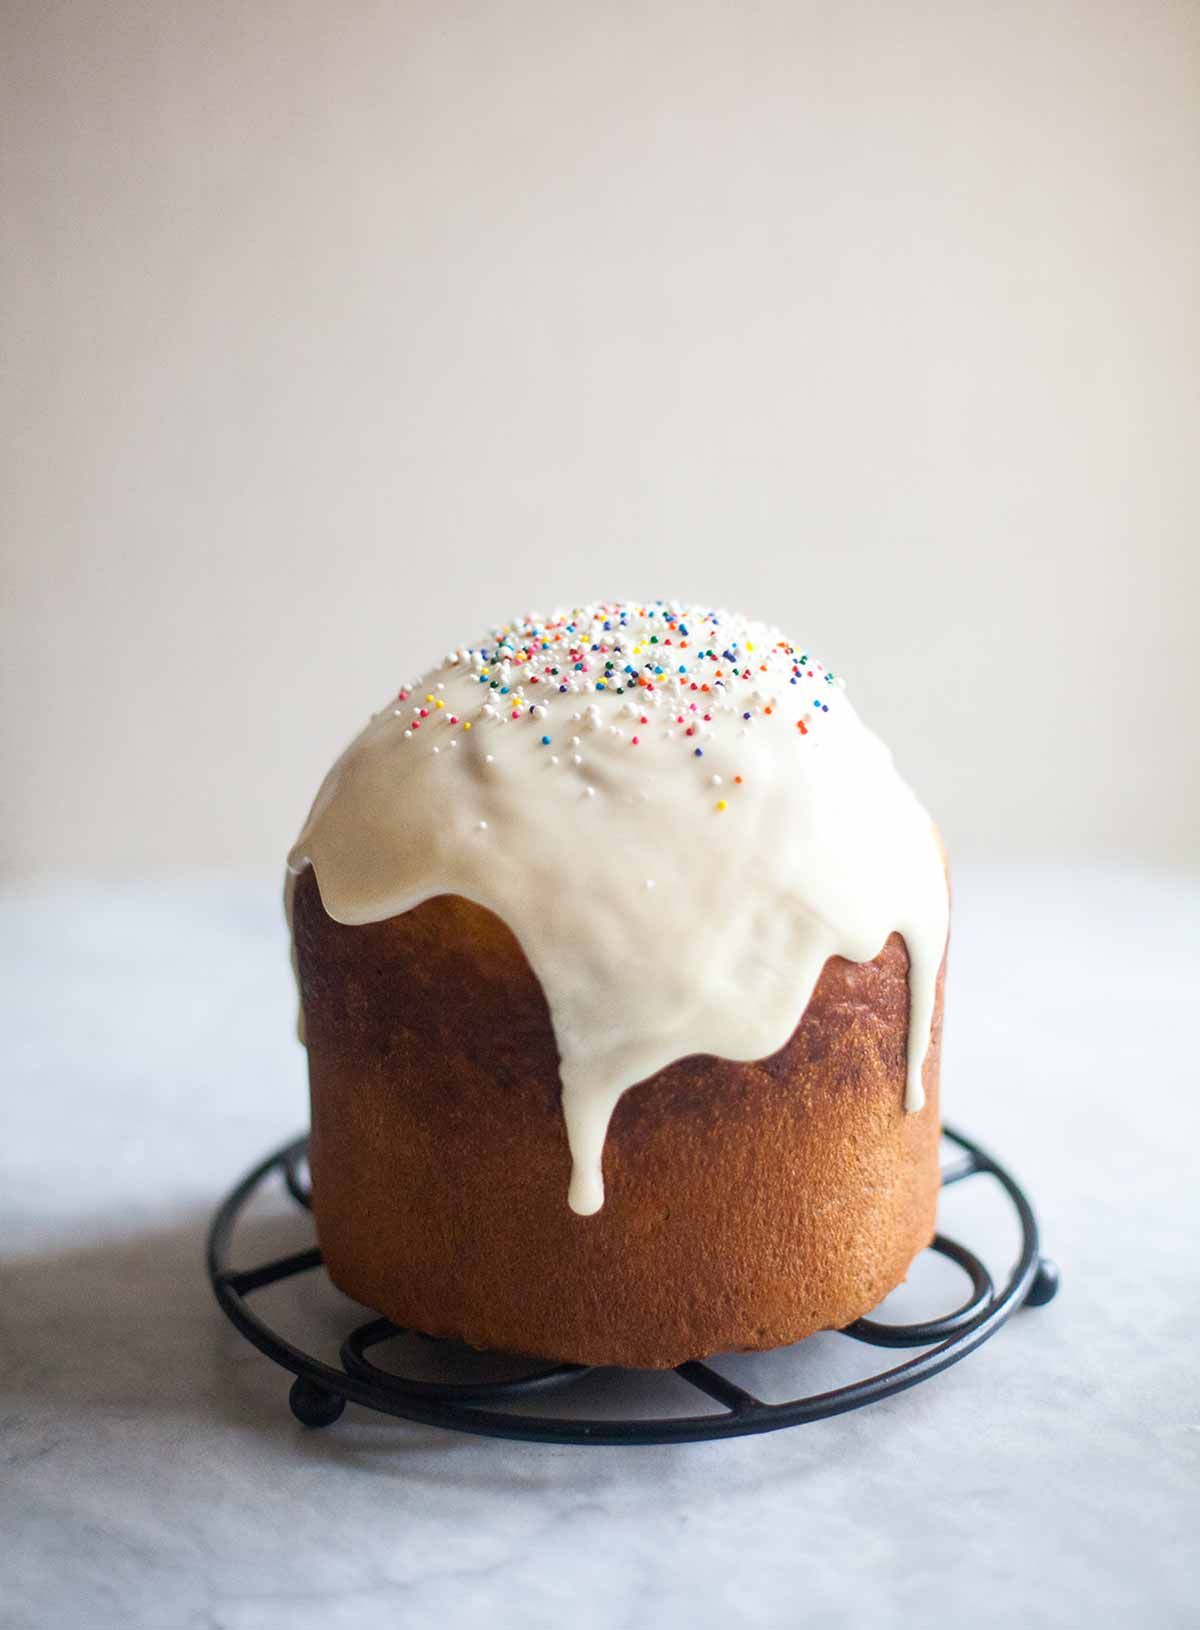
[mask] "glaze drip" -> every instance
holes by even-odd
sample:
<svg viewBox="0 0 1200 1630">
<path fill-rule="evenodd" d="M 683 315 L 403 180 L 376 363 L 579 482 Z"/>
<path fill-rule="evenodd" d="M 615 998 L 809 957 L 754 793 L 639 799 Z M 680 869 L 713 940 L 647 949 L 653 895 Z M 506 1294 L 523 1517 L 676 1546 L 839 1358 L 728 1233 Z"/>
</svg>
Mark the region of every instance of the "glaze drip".
<svg viewBox="0 0 1200 1630">
<path fill-rule="evenodd" d="M 384 920 L 441 893 L 456 893 L 494 912 L 510 927 L 546 993 L 560 1057 L 563 1111 L 573 1164 L 568 1203 L 584 1216 L 603 1205 L 602 1155 L 610 1116 L 622 1093 L 680 1057 L 700 1053 L 751 1061 L 781 1049 L 798 1025 L 828 956 L 869 962 L 897 930 L 908 945 L 910 1005 L 905 1105 L 915 1113 L 924 1103 L 922 1072 L 948 924 L 948 897 L 940 849 L 929 817 L 895 770 L 889 753 L 855 716 L 837 679 L 808 652 L 765 625 L 672 602 L 611 603 L 518 620 L 476 647 L 461 647 L 372 718 L 327 775 L 288 862 L 290 875 L 312 864 L 328 914 L 347 925 Z"/>
</svg>

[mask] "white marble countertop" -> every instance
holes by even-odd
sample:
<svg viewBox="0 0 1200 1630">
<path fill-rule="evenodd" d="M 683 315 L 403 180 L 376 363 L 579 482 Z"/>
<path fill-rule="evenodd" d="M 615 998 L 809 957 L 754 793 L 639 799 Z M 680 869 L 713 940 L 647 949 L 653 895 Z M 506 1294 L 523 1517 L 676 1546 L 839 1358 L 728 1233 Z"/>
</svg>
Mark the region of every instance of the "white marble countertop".
<svg viewBox="0 0 1200 1630">
<path fill-rule="evenodd" d="M 203 1231 L 216 1201 L 252 1162 L 304 1125 L 305 1090 L 275 885 L 188 878 L 124 887 L 85 884 L 8 892 L 3 901 L 0 1378 L 0 1624 L 6 1629 L 367 1630 L 376 1625 L 475 1627 L 804 1626 L 1196 1625 L 1200 1426 L 1196 1348 L 1198 1091 L 1194 1045 L 1200 881 L 1159 872 L 1015 866 L 957 872 L 943 1095 L 949 1120 L 980 1140 L 1024 1181 L 1040 1212 L 1044 1248 L 1062 1264 L 1063 1290 L 1051 1307 L 1021 1312 L 977 1354 L 928 1384 L 856 1414 L 768 1436 L 665 1448 L 579 1449 L 478 1440 L 375 1417 L 352 1406 L 332 1429 L 306 1432 L 287 1411 L 287 1377 L 238 1337 L 216 1308 L 202 1268 Z M 831 1336 L 767 1360 L 770 1384 L 808 1390 L 836 1348 L 855 1352 L 861 1374 L 881 1356 Z M 280 1317 L 312 1317 L 321 1339 L 358 1321 L 349 1302 L 297 1283 L 269 1294 Z M 998 1217 L 972 1212 L 966 1185 L 945 1195 L 947 1228 L 1010 1250 Z M 258 1240 L 307 1242 L 306 1221 L 282 1202 L 255 1223 Z M 934 1264 L 899 1295 L 906 1311 L 944 1286 Z"/>
</svg>

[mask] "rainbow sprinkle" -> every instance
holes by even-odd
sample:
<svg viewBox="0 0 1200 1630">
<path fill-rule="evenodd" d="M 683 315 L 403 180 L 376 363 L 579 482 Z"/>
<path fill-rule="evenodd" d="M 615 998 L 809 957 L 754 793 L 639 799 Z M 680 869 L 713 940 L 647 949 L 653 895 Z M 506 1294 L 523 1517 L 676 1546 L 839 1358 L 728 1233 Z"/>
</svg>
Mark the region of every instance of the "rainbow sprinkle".
<svg viewBox="0 0 1200 1630">
<path fill-rule="evenodd" d="M 794 688 L 809 680 L 836 687 L 842 682 L 802 648 L 731 615 L 658 600 L 648 603 L 605 602 L 543 617 L 531 614 L 493 631 L 481 645 L 452 650 L 436 673 L 402 687 L 387 710 L 409 743 L 417 731 L 437 725 L 443 741 L 472 747 L 471 760 L 491 765 L 495 755 L 482 751 L 494 731 L 535 724 L 541 747 L 551 747 L 555 723 L 569 735 L 571 752 L 547 754 L 544 773 L 573 774 L 583 766 L 584 737 L 592 735 L 598 748 L 607 737 L 647 751 L 685 752 L 692 760 L 703 760 L 714 730 L 725 718 L 736 723 L 738 736 L 786 722 L 797 752 L 831 708 L 827 697 Z M 721 762 L 730 791 L 709 807 L 725 814 L 744 779 L 735 762 Z M 697 764 L 698 786 L 720 787 L 724 778 Z M 452 708 L 441 694 L 449 682 L 473 688 L 451 690 Z M 594 784 L 581 788 L 588 799 L 597 795 Z"/>
</svg>

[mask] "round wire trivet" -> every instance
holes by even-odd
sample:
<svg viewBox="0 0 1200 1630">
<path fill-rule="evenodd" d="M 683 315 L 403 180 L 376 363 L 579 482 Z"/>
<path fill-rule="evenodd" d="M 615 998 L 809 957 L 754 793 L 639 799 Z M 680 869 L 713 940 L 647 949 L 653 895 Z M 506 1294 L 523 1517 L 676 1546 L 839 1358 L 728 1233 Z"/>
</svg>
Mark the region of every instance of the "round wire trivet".
<svg viewBox="0 0 1200 1630">
<path fill-rule="evenodd" d="M 977 1349 L 1021 1306 L 1042 1306 L 1054 1298 L 1060 1281 L 1056 1264 L 1040 1255 L 1036 1217 L 1021 1187 L 987 1152 L 959 1133 L 943 1127 L 943 1134 L 961 1153 L 941 1171 L 943 1188 L 981 1173 L 994 1176 L 1014 1208 L 1022 1234 L 1019 1257 L 1005 1285 L 997 1292 L 987 1268 L 969 1248 L 939 1233 L 928 1248 L 961 1266 L 971 1283 L 970 1296 L 958 1307 L 941 1317 L 906 1325 L 858 1319 L 839 1334 L 881 1348 L 926 1348 L 919 1356 L 846 1386 L 780 1403 L 767 1403 L 699 1360 L 666 1372 L 637 1371 L 639 1378 L 673 1373 L 723 1407 L 723 1413 L 698 1416 L 614 1419 L 571 1419 L 549 1413 L 513 1414 L 496 1405 L 563 1387 L 591 1371 L 589 1366 L 541 1363 L 521 1377 L 464 1383 L 443 1383 L 405 1378 L 380 1368 L 366 1356 L 369 1349 L 404 1332 L 385 1318 L 376 1318 L 354 1329 L 341 1344 L 339 1369 L 295 1347 L 252 1311 L 246 1298 L 267 1285 L 322 1267 L 321 1251 L 315 1246 L 251 1268 L 234 1270 L 227 1264 L 237 1218 L 263 1185 L 277 1173 L 298 1205 L 311 1208 L 306 1172 L 307 1137 L 297 1138 L 266 1158 L 244 1177 L 218 1209 L 208 1235 L 208 1271 L 218 1303 L 246 1339 L 296 1377 L 289 1396 L 292 1411 L 305 1426 L 327 1426 L 338 1419 L 347 1401 L 415 1422 L 486 1436 L 577 1445 L 657 1444 L 711 1439 L 771 1431 L 814 1421 L 874 1403 L 932 1377 Z"/>
</svg>

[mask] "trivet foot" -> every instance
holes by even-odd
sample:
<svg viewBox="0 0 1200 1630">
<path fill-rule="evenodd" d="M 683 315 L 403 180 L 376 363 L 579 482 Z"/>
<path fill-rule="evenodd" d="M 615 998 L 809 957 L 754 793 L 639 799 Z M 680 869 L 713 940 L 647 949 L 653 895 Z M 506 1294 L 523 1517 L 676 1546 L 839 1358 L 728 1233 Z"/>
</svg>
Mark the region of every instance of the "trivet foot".
<svg viewBox="0 0 1200 1630">
<path fill-rule="evenodd" d="M 345 1405 L 344 1397 L 318 1385 L 302 1375 L 293 1382 L 289 1395 L 289 1402 L 293 1414 L 303 1425 L 312 1428 L 326 1427 L 336 1422 L 343 1412 Z"/>
<path fill-rule="evenodd" d="M 1060 1274 L 1058 1266 L 1053 1260 L 1047 1257 L 1041 1257 L 1030 1288 L 1025 1300 L 1025 1306 L 1036 1307 L 1044 1306 L 1054 1299 L 1060 1287 Z"/>
</svg>

